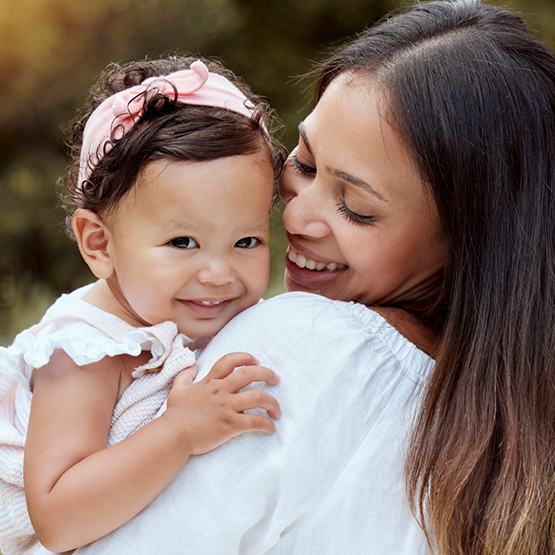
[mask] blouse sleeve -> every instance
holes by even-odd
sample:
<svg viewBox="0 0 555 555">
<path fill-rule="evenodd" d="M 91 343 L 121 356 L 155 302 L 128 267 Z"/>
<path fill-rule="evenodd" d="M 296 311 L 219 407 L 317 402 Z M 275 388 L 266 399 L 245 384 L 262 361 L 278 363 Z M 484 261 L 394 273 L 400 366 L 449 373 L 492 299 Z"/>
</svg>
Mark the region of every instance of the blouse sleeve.
<svg viewBox="0 0 555 555">
<path fill-rule="evenodd" d="M 425 538 L 410 513 L 403 488 L 403 464 L 406 439 L 419 385 L 433 362 L 404 339 L 377 314 L 356 303 L 342 303 L 306 293 L 288 293 L 258 305 L 239 315 L 213 340 L 198 360 L 201 378 L 225 352 L 248 351 L 282 377 L 278 387 L 259 386 L 275 396 L 281 404 L 282 416 L 276 423 L 277 431 L 271 436 L 256 432 L 242 434 L 209 454 L 191 458 L 173 482 L 139 515 L 115 532 L 75 553 L 82 555 L 113 553 L 127 555 L 159 553 L 202 554 L 227 554 L 390 553 L 411 555 L 429 554 Z"/>
</svg>

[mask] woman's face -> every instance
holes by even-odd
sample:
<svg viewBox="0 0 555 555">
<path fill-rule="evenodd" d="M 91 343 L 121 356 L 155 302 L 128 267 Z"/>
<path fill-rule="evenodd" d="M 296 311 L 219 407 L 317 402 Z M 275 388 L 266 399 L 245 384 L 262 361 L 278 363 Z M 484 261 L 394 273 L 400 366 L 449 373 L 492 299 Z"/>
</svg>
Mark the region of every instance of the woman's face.
<svg viewBox="0 0 555 555">
<path fill-rule="evenodd" d="M 438 286 L 444 265 L 443 247 L 439 234 L 439 222 L 435 203 L 425 187 L 407 149 L 385 119 L 386 98 L 382 90 L 366 76 L 344 73 L 332 81 L 313 112 L 299 127 L 300 136 L 299 143 L 288 159 L 281 179 L 280 190 L 286 205 L 283 219 L 290 245 L 286 255 L 286 286 L 289 291 L 308 291 L 345 301 L 355 300 L 367 304 L 382 304 L 419 299 Z"/>
</svg>

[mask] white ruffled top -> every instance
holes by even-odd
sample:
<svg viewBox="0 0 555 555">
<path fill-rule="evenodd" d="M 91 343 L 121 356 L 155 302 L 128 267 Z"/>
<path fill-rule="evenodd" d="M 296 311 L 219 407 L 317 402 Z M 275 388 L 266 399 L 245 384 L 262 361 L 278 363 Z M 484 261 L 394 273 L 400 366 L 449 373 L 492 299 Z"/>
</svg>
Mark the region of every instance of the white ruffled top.
<svg viewBox="0 0 555 555">
<path fill-rule="evenodd" d="M 157 415 L 165 400 L 176 375 L 195 362 L 195 354 L 189 347 L 193 341 L 178 332 L 176 324 L 169 321 L 150 327 L 136 328 L 116 317 L 97 308 L 81 299 L 92 285 L 62 296 L 48 309 L 40 323 L 20 333 L 9 348 L 0 348 L 0 549 L 4 555 L 28 553 L 35 553 L 39 546 L 32 529 L 26 509 L 23 490 L 23 450 L 28 426 L 32 395 L 30 384 L 32 373 L 46 365 L 55 349 L 62 349 L 80 366 L 96 362 L 107 356 L 111 357 L 123 354 L 137 356 L 143 351 L 150 351 L 152 356 L 147 363 L 136 368 L 133 374 L 135 380 L 122 396 L 114 411 L 107 445 L 112 445 L 126 438 Z"/>
</svg>

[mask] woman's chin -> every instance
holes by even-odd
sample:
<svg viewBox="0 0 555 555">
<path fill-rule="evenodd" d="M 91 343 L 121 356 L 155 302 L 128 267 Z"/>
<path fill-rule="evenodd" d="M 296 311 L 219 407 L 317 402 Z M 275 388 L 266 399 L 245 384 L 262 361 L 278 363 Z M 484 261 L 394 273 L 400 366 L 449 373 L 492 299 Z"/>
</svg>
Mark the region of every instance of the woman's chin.
<svg viewBox="0 0 555 555">
<path fill-rule="evenodd" d="M 287 270 L 285 270 L 284 281 L 285 287 L 287 291 L 287 292 L 306 291 L 308 291 L 304 288 L 299 284 L 293 280 L 291 276 Z"/>
</svg>

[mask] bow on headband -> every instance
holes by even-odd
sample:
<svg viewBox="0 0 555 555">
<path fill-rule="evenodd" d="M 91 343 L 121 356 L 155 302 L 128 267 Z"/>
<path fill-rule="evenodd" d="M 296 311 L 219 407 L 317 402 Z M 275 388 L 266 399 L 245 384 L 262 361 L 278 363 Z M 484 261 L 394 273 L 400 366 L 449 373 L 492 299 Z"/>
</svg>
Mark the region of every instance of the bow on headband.
<svg viewBox="0 0 555 555">
<path fill-rule="evenodd" d="M 190 69 L 176 72 L 166 76 L 152 77 L 135 86 L 116 93 L 101 103 L 91 115 L 84 129 L 79 171 L 79 184 L 90 178 L 91 173 L 111 146 L 110 142 L 113 131 L 118 139 L 122 138 L 137 122 L 141 117 L 144 103 L 143 92 L 154 90 L 172 98 L 177 92 L 177 101 L 182 103 L 223 108 L 242 114 L 247 118 L 251 117 L 254 106 L 239 89 L 223 76 L 209 72 L 203 61 L 197 60 L 191 64 Z"/>
</svg>

